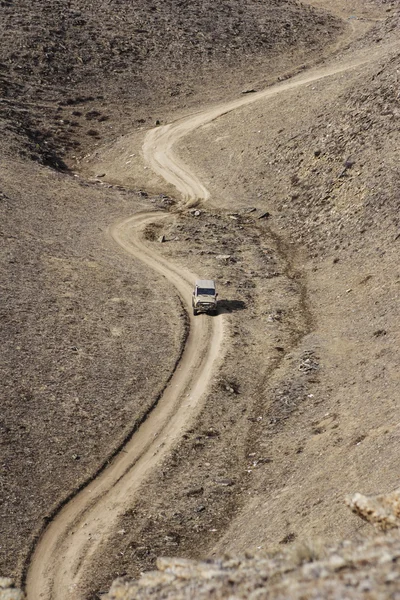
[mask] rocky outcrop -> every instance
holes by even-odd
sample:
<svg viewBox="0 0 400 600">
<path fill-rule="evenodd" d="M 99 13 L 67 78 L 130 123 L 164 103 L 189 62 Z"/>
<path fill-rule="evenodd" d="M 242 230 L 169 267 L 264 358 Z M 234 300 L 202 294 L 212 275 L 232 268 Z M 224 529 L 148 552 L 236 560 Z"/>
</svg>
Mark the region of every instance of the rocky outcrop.
<svg viewBox="0 0 400 600">
<path fill-rule="evenodd" d="M 349 600 L 365 598 L 367 593 L 369 598 L 376 600 L 392 598 L 400 583 L 400 571 L 396 563 L 400 556 L 400 536 L 392 532 L 391 536 L 381 536 L 358 543 L 344 542 L 336 547 L 322 552 L 322 556 L 318 556 L 318 549 L 310 545 L 302 545 L 273 556 L 244 557 L 236 559 L 227 559 L 204 562 L 165 558 L 158 561 L 158 571 L 145 574 L 139 581 L 131 582 L 122 579 L 115 581 L 105 600 L 149 600 L 159 598 L 174 600 L 242 599 L 260 600 L 266 598 L 299 600 L 305 598 L 322 598 L 329 600 L 344 598 Z"/>
<path fill-rule="evenodd" d="M 378 530 L 385 531 L 400 527 L 400 488 L 390 493 L 385 495 L 380 495 L 369 497 L 357 493 L 347 498 L 346 503 L 353 512 L 364 520 L 375 526 Z"/>
<path fill-rule="evenodd" d="M 396 597 L 400 588 L 400 571 L 397 562 L 400 558 L 400 536 L 397 530 L 385 535 L 379 534 L 362 541 L 345 541 L 334 547 L 324 548 L 316 543 L 302 543 L 278 552 L 235 558 L 226 558 L 200 562 L 175 558 L 160 558 L 157 563 L 158 570 L 144 574 L 138 581 L 116 580 L 103 600 L 190 600 L 194 598 L 198 600 L 219 600 L 231 598 L 255 600 L 270 599 L 281 600 L 289 598 L 293 600 L 325 598 L 323 600 L 335 600 L 343 598 L 350 600 L 360 600 L 367 597 L 374 600 L 385 600 Z M 400 524 L 400 489 L 389 494 L 368 498 L 358 493 L 348 498 L 347 503 L 353 512 L 382 530 L 398 528 Z"/>
<path fill-rule="evenodd" d="M 0 577 L 0 600 L 24 600 L 24 595 L 21 590 L 15 588 L 14 585 L 13 580 L 9 578 Z"/>
</svg>

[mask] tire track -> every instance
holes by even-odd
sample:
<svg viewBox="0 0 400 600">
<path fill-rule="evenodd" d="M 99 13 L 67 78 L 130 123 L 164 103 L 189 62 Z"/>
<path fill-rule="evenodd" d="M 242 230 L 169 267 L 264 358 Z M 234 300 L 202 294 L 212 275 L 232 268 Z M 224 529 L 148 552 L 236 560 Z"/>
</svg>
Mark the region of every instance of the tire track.
<svg viewBox="0 0 400 600">
<path fill-rule="evenodd" d="M 195 318 L 190 314 L 191 300 L 191 287 L 196 275 L 177 267 L 154 253 L 141 240 L 140 232 L 148 223 L 167 218 L 164 213 L 150 212 L 135 215 L 112 226 L 109 233 L 122 249 L 164 276 L 175 286 L 190 317 L 189 333 L 180 361 L 157 405 L 124 448 L 104 471 L 73 498 L 53 519 L 38 542 L 27 574 L 26 587 L 29 600 L 77 600 L 81 598 L 86 571 L 107 538 L 112 532 L 119 517 L 131 503 L 133 498 L 150 472 L 174 446 L 201 409 L 203 397 L 221 354 L 223 331 L 222 316 L 211 319 L 204 316 Z"/>
<path fill-rule="evenodd" d="M 221 316 L 215 319 L 190 316 L 190 330 L 183 354 L 171 379 L 156 407 L 124 448 L 101 474 L 76 495 L 54 518 L 38 541 L 27 574 L 26 586 L 29 600 L 81 600 L 86 570 L 111 532 L 125 507 L 132 499 L 149 473 L 173 447 L 201 409 L 203 397 L 222 349 L 223 328 Z M 145 159 L 154 171 L 177 188 L 187 203 L 209 199 L 210 195 L 207 189 L 173 151 L 174 145 L 189 133 L 227 113 L 250 104 L 325 78 L 345 72 L 382 57 L 386 47 L 382 47 L 365 58 L 365 54 L 349 62 L 311 71 L 257 93 L 197 113 L 169 125 L 151 130 L 146 136 L 143 149 Z M 110 227 L 110 235 L 123 250 L 164 276 L 175 286 L 185 307 L 190 314 L 191 283 L 196 276 L 188 271 L 180 269 L 152 251 L 141 240 L 140 231 L 147 224 L 166 217 L 163 213 L 150 212 L 137 214 Z"/>
</svg>

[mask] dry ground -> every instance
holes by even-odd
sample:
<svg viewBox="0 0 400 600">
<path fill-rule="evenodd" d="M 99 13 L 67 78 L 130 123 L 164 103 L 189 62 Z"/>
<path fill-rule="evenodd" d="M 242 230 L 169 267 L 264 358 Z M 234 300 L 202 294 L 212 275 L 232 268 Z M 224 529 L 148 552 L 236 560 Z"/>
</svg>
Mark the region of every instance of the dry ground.
<svg viewBox="0 0 400 600">
<path fill-rule="evenodd" d="M 147 4 L 108 3 L 72 2 L 15 2 L 7 0 L 0 3 L 2 44 L 0 61 L 1 121 L 2 299 L 2 434 L 1 571 L 19 576 L 35 537 L 56 507 L 97 471 L 116 450 L 153 403 L 175 364 L 185 333 L 185 319 L 173 289 L 122 254 L 106 235 L 107 227 L 117 219 L 158 203 L 161 209 L 169 203 L 161 197 L 150 202 L 146 195 L 88 182 L 54 171 L 51 166 L 68 173 L 86 152 L 132 128 L 145 126 L 159 118 L 200 102 L 201 94 L 222 96 L 248 79 L 246 71 L 240 68 L 241 61 L 253 56 L 255 66 L 290 64 L 299 40 L 303 43 L 300 60 L 333 41 L 343 27 L 338 20 L 287 2 L 285 13 L 272 1 L 265 10 L 255 3 L 244 14 L 240 2 L 226 2 L 214 7 L 213 20 L 203 3 L 191 3 L 187 10 L 181 9 L 178 24 L 175 2 L 155 2 L 150 11 Z M 211 83 L 203 87 L 202 78 Z"/>
<path fill-rule="evenodd" d="M 181 146 L 180 154 L 210 190 L 214 212 L 204 205 L 197 218 L 192 210 L 181 216 L 178 224 L 158 231 L 167 241 L 157 249 L 178 262 L 214 274 L 222 284 L 222 297 L 246 303 L 230 315 L 232 350 L 199 422 L 143 492 L 143 499 L 132 506 L 105 556 L 114 556 L 115 574 L 137 575 L 139 570 L 151 567 L 157 555 L 200 556 L 290 543 L 302 538 L 336 539 L 357 534 L 365 527 L 344 508 L 343 495 L 356 488 L 369 493 L 397 485 L 398 425 L 397 417 L 399 356 L 398 273 L 399 208 L 397 155 L 399 143 L 398 49 L 392 47 L 382 60 L 285 95 L 232 113 L 192 134 Z M 398 18 L 395 14 L 388 23 L 379 24 L 356 47 L 358 56 L 380 54 L 379 44 L 397 41 Z M 349 52 L 339 52 L 338 61 L 349 61 Z M 91 575 L 94 587 L 104 566 Z M 271 215 L 266 221 L 256 218 L 267 211 Z M 109 164 L 109 153 L 100 165 Z"/>
<path fill-rule="evenodd" d="M 308 88 L 228 116 L 191 136 L 180 152 L 212 192 L 212 207 L 176 214 L 162 231 L 168 242 L 159 245 L 153 231 L 148 231 L 148 243 L 178 263 L 214 276 L 220 281 L 221 306 L 229 326 L 230 350 L 198 422 L 128 510 L 97 571 L 88 578 L 88 594 L 104 588 L 116 574 L 134 575 L 153 564 L 157 554 L 200 556 L 210 552 L 290 542 L 299 537 L 352 535 L 360 524 L 340 509 L 343 495 L 355 488 L 368 492 L 395 486 L 399 440 L 396 415 L 398 399 L 398 161 L 399 137 L 398 54 L 388 60 Z M 109 223 L 155 203 L 138 193 L 66 176 L 30 161 L 73 165 L 74 146 L 84 149 L 110 141 L 129 120 L 146 118 L 147 124 L 199 101 L 193 77 L 188 83 L 184 102 L 154 91 L 154 65 L 145 63 L 137 88 L 150 94 L 128 99 L 129 67 L 99 60 L 110 52 L 100 53 L 92 81 L 111 67 L 118 83 L 111 98 L 105 76 L 97 96 L 84 68 L 68 84 L 67 103 L 59 86 L 66 72 L 51 67 L 62 63 L 57 33 L 53 50 L 39 46 L 38 71 L 32 67 L 31 99 L 18 76 L 17 60 L 5 63 L 6 109 L 3 125 L 10 144 L 4 150 L 2 189 L 4 258 L 3 371 L 4 398 L 2 448 L 2 571 L 19 575 L 34 536 L 53 509 L 103 465 L 150 406 L 170 374 L 185 335 L 185 319 L 173 290 L 155 275 L 119 252 L 105 234 Z M 268 56 L 272 70 L 316 59 L 327 34 L 341 30 L 336 20 L 322 21 L 320 30 L 289 2 L 289 14 L 305 36 L 302 49 L 293 45 L 299 36 L 289 38 L 283 57 Z M 370 3 L 355 15 L 365 18 L 391 18 L 358 44 L 361 53 L 396 38 L 395 4 Z M 124 176 L 133 147 L 123 142 L 101 151 L 82 171 L 101 175 L 105 164 L 111 168 L 106 180 L 132 182 Z M 236 81 L 232 71 L 225 87 L 207 88 L 217 99 L 249 79 L 242 68 Z M 255 81 L 261 82 L 266 48 L 251 48 Z M 132 166 L 142 174 L 137 180 L 155 190 L 160 182 L 148 178 L 139 159 Z M 213 58 L 201 72 L 204 79 L 219 69 L 218 43 Z M 83 18 L 88 7 L 83 2 L 64 18 Z M 248 20 L 236 52 L 242 52 L 254 20 Z M 2 8 L 12 21 L 13 2 L 2 2 Z M 119 165 L 110 160 L 122 146 Z M 157 197 L 159 208 L 169 205 L 168 199 Z M 43 10 L 34 4 L 28 16 Z M 187 43 L 178 36 L 179 49 Z"/>
</svg>

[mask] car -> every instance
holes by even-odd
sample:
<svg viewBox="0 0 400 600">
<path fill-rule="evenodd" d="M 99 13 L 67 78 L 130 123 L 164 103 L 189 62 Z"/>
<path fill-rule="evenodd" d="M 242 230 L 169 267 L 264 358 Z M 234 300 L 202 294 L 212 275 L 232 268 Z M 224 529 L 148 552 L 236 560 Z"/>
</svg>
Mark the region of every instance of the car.
<svg viewBox="0 0 400 600">
<path fill-rule="evenodd" d="M 195 283 L 192 299 L 193 314 L 196 315 L 200 313 L 217 314 L 218 305 L 217 300 L 218 295 L 216 291 L 215 281 L 211 280 L 197 280 Z"/>
</svg>

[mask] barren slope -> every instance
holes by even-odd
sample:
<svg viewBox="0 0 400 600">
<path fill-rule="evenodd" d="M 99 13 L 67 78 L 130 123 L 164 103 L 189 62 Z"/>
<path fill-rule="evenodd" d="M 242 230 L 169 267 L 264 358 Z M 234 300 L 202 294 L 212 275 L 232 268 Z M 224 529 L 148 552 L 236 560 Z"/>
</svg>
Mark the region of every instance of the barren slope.
<svg viewBox="0 0 400 600">
<path fill-rule="evenodd" d="M 13 1 L 2 1 L 1 8 L 0 88 L 3 96 L 1 104 L 5 130 L 11 132 L 14 141 L 12 152 L 19 151 L 42 162 L 61 165 L 66 156 L 71 161 L 97 145 L 144 124 L 153 124 L 157 118 L 199 101 L 199 97 L 226 96 L 227 90 L 249 82 L 249 70 L 258 75 L 266 65 L 293 66 L 294 52 L 299 62 L 324 51 L 342 30 L 340 22 L 319 10 L 309 8 L 288 0 L 283 4 L 277 0 L 270 0 L 265 4 L 250 0 L 244 9 L 240 0 L 226 0 L 219 2 L 193 0 L 186 2 L 155 0 L 150 4 L 142 1 L 102 0 L 94 4 L 86 0 L 73 0 L 67 3 L 57 0 L 46 2 L 21 0 L 17 7 Z"/>
<path fill-rule="evenodd" d="M 398 66 L 398 18 L 395 13 L 357 45 L 357 55 L 372 63 L 292 92 L 242 110 L 210 123 L 182 141 L 176 152 L 196 173 L 199 181 L 211 191 L 210 203 L 229 209 L 224 219 L 204 205 L 197 220 L 190 210 L 178 226 L 158 230 L 168 239 L 162 251 L 184 264 L 203 264 L 205 272 L 217 269 L 227 297 L 245 299 L 246 311 L 231 316 L 236 343 L 226 362 L 226 373 L 235 373 L 233 383 L 214 391 L 198 427 L 184 440 L 140 502 L 136 502 L 120 524 L 125 536 L 113 540 L 115 572 L 136 574 L 138 569 L 153 564 L 156 554 L 204 556 L 242 504 L 246 507 L 217 545 L 217 552 L 291 542 L 297 538 L 348 536 L 358 531 L 361 525 L 343 508 L 342 497 L 353 488 L 372 491 L 396 485 L 398 372 L 398 198 L 396 192 L 398 93 L 396 74 Z M 257 207 L 256 218 L 267 210 L 272 215 L 264 232 L 256 230 L 250 207 Z M 275 268 L 258 262 L 255 255 L 265 243 Z M 296 326 L 292 317 L 304 318 L 304 305 L 295 305 L 304 298 L 309 318 Z M 262 285 L 274 271 L 279 277 L 271 288 Z M 338 57 L 345 64 L 356 57 L 352 52 Z M 282 277 L 282 259 L 290 281 Z M 159 487 L 168 488 L 160 498 L 157 494 Z M 194 240 L 188 256 L 187 239 Z M 249 432 L 246 420 L 255 423 Z M 295 304 L 283 304 L 291 296 Z M 101 564 L 92 581 L 99 577 Z"/>
<path fill-rule="evenodd" d="M 396 398 L 398 363 L 396 251 L 398 203 L 397 138 L 398 99 L 396 83 L 398 60 L 395 54 L 380 67 L 361 70 L 358 79 L 343 78 L 310 87 L 306 93 L 293 92 L 287 105 L 277 99 L 258 109 L 245 109 L 197 133 L 180 153 L 211 191 L 212 201 L 241 214 L 203 211 L 198 219 L 192 212 L 165 228 L 169 243 L 162 248 L 168 258 L 186 267 L 217 273 L 229 318 L 232 346 L 224 370 L 198 422 L 146 488 L 139 502 L 127 510 L 122 524 L 126 532 L 98 564 L 106 581 L 116 572 L 137 571 L 154 563 L 155 555 L 166 552 L 193 556 L 209 550 L 237 515 L 232 527 L 217 549 L 291 540 L 300 535 L 337 534 L 358 527 L 336 510 L 337 499 L 353 485 L 361 489 L 394 485 L 397 448 Z M 9 335 L 3 348 L 6 392 L 4 483 L 4 570 L 17 572 L 43 518 L 101 466 L 150 406 L 172 370 L 184 336 L 184 319 L 173 291 L 155 275 L 115 253 L 103 234 L 110 221 L 151 204 L 141 195 L 96 184 L 83 184 L 30 162 L 4 162 L 3 205 L 11 220 L 4 226 L 6 298 L 4 317 Z M 19 54 L 6 57 L 3 80 L 8 93 L 4 126 L 12 145 L 4 151 L 10 157 L 27 145 L 21 134 L 29 135 L 31 156 L 54 164 L 69 147 L 103 136 L 109 140 L 126 121 L 116 124 L 121 108 L 130 120 L 143 114 L 136 111 L 140 97 L 115 107 L 115 101 L 131 91 L 130 65 L 99 61 L 91 73 L 81 55 L 64 104 L 58 83 L 68 76 L 58 44 L 60 33 L 54 33 L 55 48 L 39 48 L 28 89 L 18 71 Z M 26 13 L 12 13 L 12 3 L 4 2 L 11 24 L 17 15 L 27 32 L 32 14 L 56 18 L 43 4 L 30 4 Z M 367 59 L 371 43 L 379 52 L 379 38 L 396 34 L 394 18 L 364 44 Z M 67 26 L 65 40 L 84 49 L 83 29 Z M 93 90 L 114 67 L 110 94 Z M 152 88 L 145 102 L 156 105 L 166 88 Z M 75 20 L 92 12 L 82 3 L 70 13 Z M 103 14 L 122 29 L 124 20 L 114 11 Z M 168 48 L 178 48 L 186 40 L 183 28 Z M 173 97 L 165 106 L 165 113 L 185 106 Z M 193 52 L 187 70 L 201 63 L 204 54 Z M 294 20 L 305 14 L 290 3 L 286 6 Z M 159 85 L 149 61 L 147 82 Z M 91 590 L 99 589 L 97 571 L 88 582 Z M 266 209 L 273 215 L 271 221 L 257 220 Z M 308 18 L 304 42 L 316 23 Z M 230 90 L 241 80 L 229 73 Z M 95 25 L 91 39 L 104 40 Z M 317 34 L 317 44 L 325 41 L 325 30 Z M 245 212 L 253 204 L 259 210 L 252 216 Z M 302 49 L 292 60 L 301 62 L 305 55 Z M 285 12 L 274 11 L 276 25 Z M 117 40 L 118 56 L 126 40 Z M 101 57 L 114 56 L 107 46 Z M 295 38 L 288 33 L 286 51 Z M 170 202 L 159 197 L 160 208 Z"/>
<path fill-rule="evenodd" d="M 2 182 L 1 189 L 3 272 L 2 316 L 4 329 L 1 367 L 4 402 L 2 416 L 2 469 L 1 570 L 18 574 L 36 535 L 52 512 L 111 456 L 152 404 L 173 368 L 185 334 L 185 320 L 174 292 L 160 279 L 118 253 L 104 235 L 111 221 L 145 207 L 155 207 L 143 195 L 80 181 L 39 166 L 37 162 L 64 168 L 88 147 L 95 148 L 101 140 L 114 138 L 124 128 L 154 121 L 153 107 L 163 106 L 165 114 L 191 102 L 209 74 L 222 69 L 228 78 L 211 80 L 221 95 L 247 77 L 239 61 L 258 56 L 261 62 L 276 57 L 288 61 L 299 40 L 305 45 L 300 57 L 326 44 L 342 28 L 338 21 L 288 1 L 283 12 L 277 2 L 264 6 L 252 2 L 244 14 L 239 1 L 213 4 L 213 12 L 199 1 L 180 7 L 174 2 L 132 3 L 46 2 L 4 1 L 0 3 L 2 44 L 0 61 Z M 159 207 L 168 206 L 168 199 L 157 198 Z"/>
<path fill-rule="evenodd" d="M 238 210 L 250 206 L 270 212 L 270 228 L 283 234 L 298 254 L 297 268 L 306 274 L 308 304 L 313 320 L 313 331 L 260 391 L 259 447 L 267 448 L 274 466 L 266 473 L 255 477 L 251 501 L 216 547 L 216 551 L 255 547 L 307 537 L 339 537 L 357 531 L 361 525 L 345 512 L 341 501 L 346 492 L 356 488 L 368 493 L 391 488 L 397 483 L 399 376 L 399 302 L 398 243 L 399 237 L 398 154 L 400 146 L 398 127 L 400 112 L 398 89 L 399 52 L 394 46 L 382 61 L 288 94 L 283 103 L 280 97 L 227 116 L 193 135 L 180 157 L 197 164 L 199 178 L 209 187 L 212 203 Z M 395 15 L 388 23 L 378 26 L 359 48 L 372 57 L 382 43 L 398 39 L 399 18 Z M 308 393 L 300 393 L 296 387 L 301 366 L 300 357 L 305 350 L 313 352 L 317 360 L 311 371 L 315 373 Z M 208 147 L 207 156 L 200 150 Z"/>
</svg>

